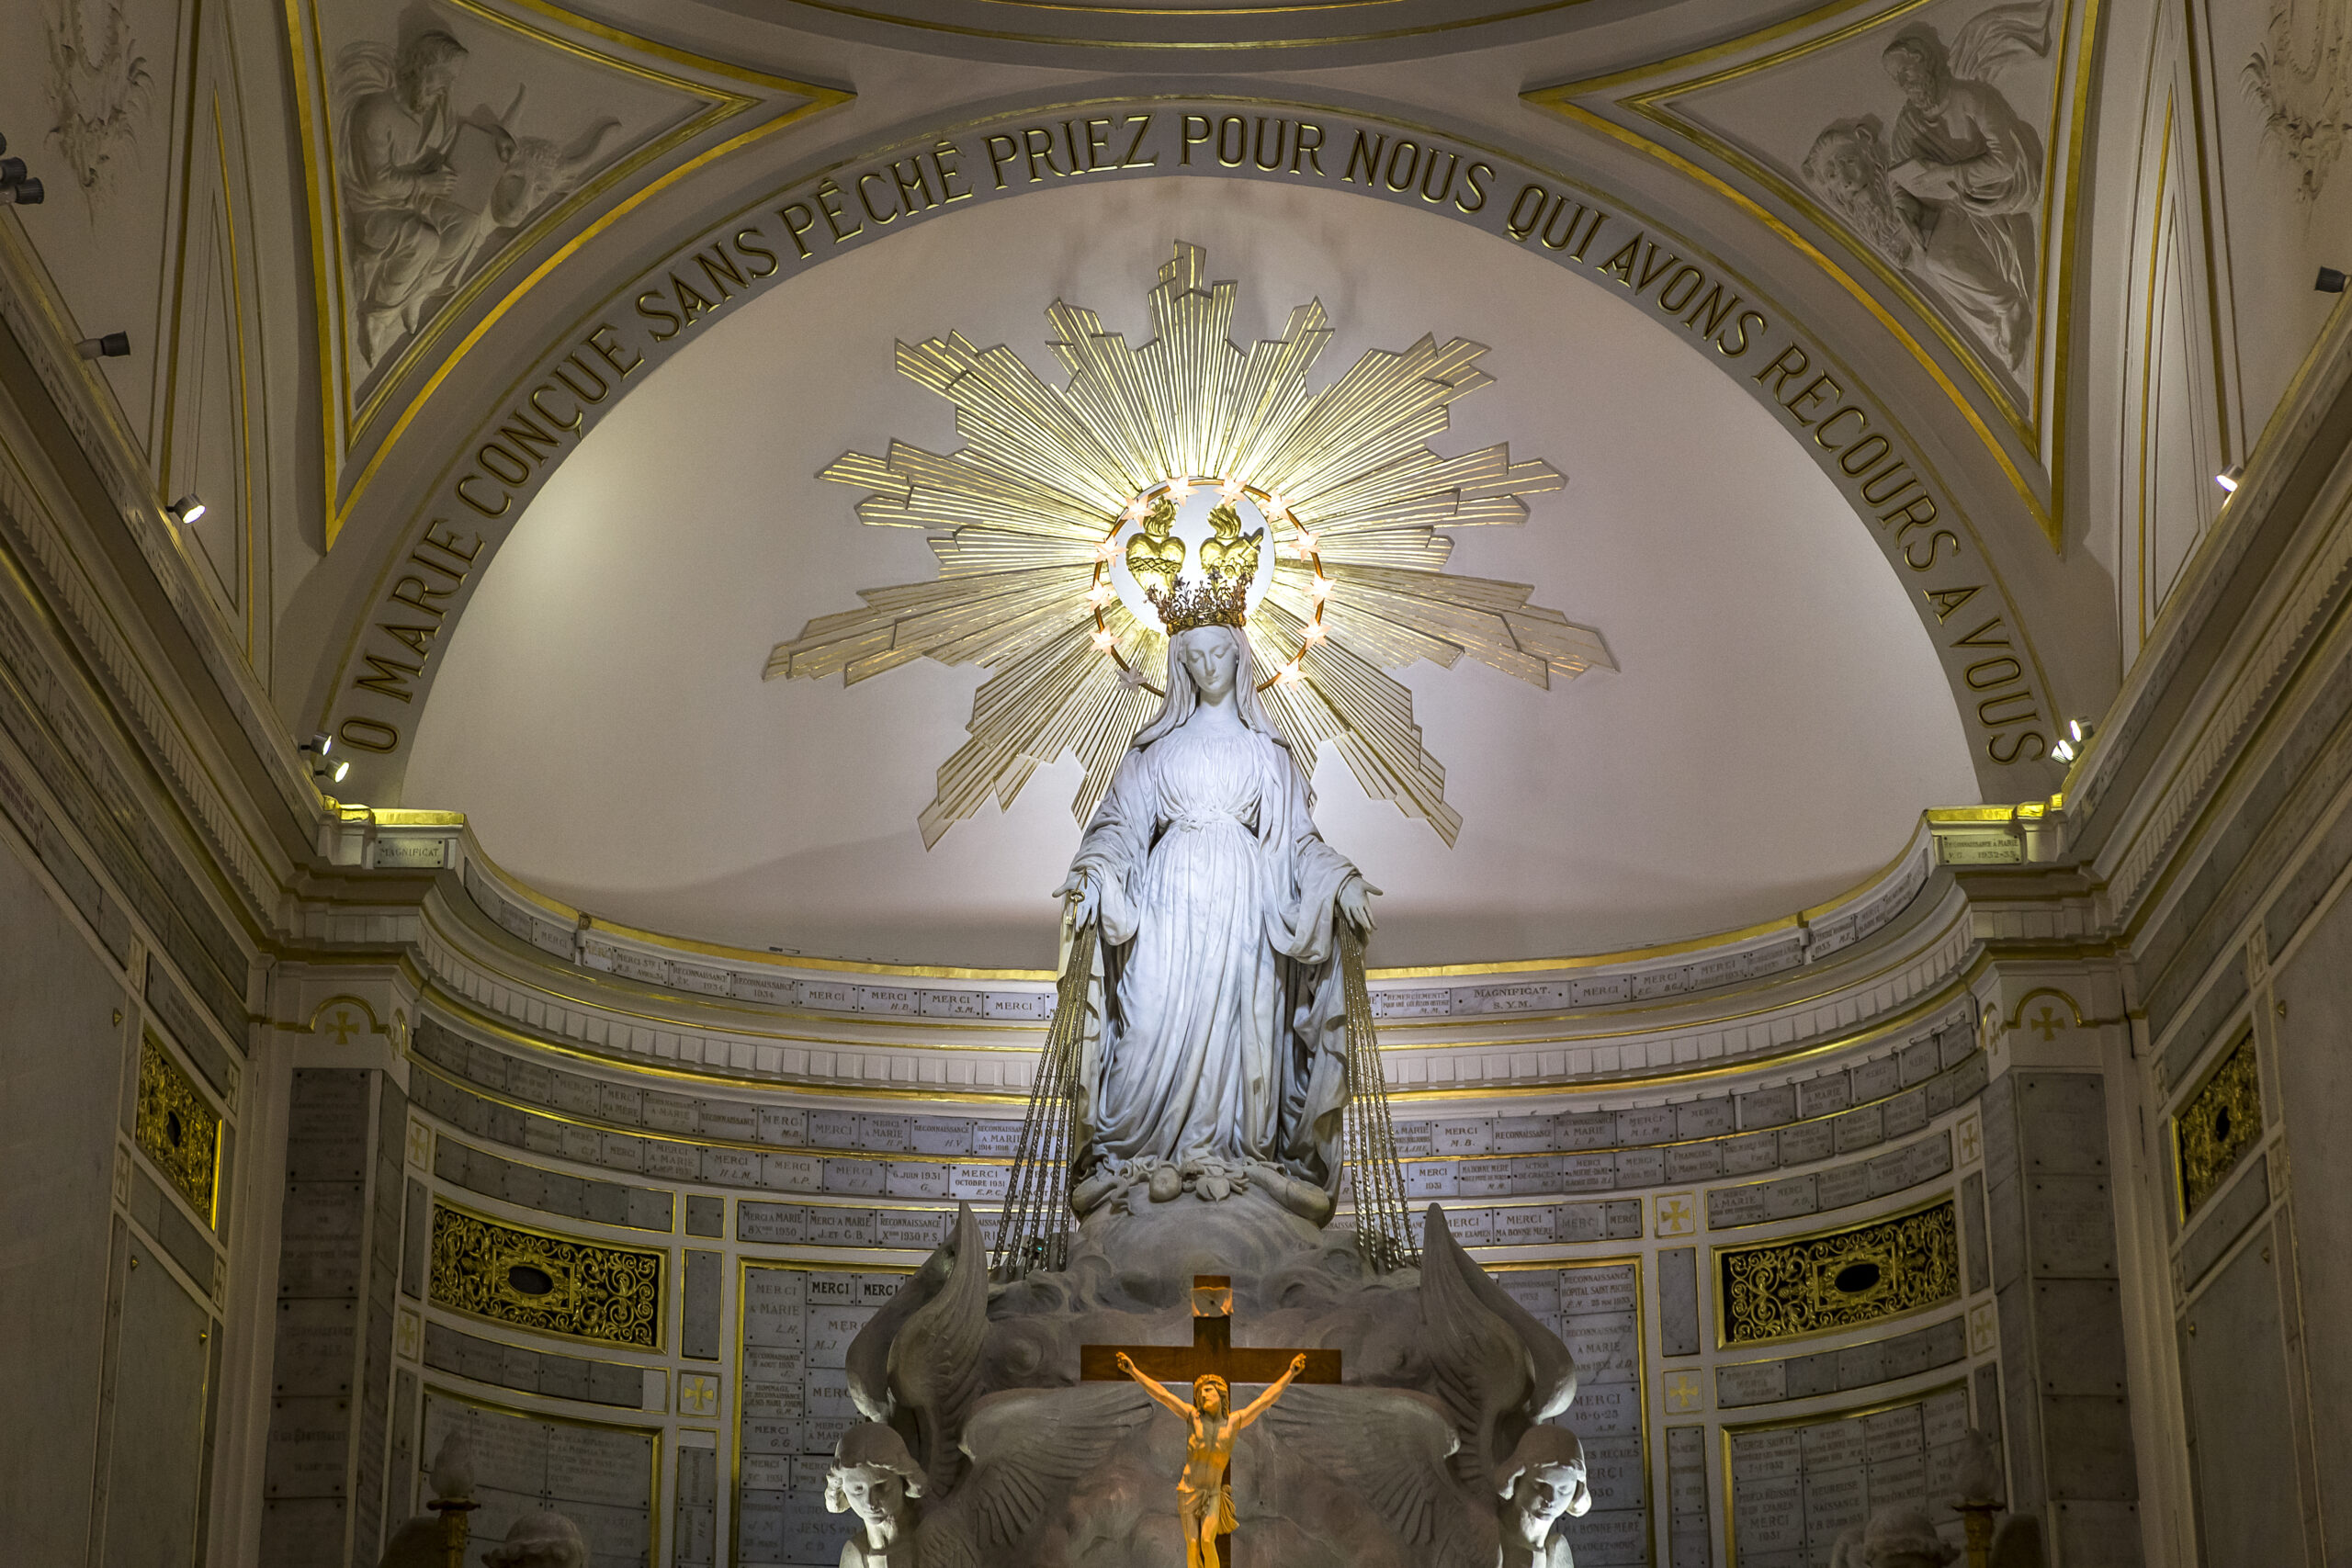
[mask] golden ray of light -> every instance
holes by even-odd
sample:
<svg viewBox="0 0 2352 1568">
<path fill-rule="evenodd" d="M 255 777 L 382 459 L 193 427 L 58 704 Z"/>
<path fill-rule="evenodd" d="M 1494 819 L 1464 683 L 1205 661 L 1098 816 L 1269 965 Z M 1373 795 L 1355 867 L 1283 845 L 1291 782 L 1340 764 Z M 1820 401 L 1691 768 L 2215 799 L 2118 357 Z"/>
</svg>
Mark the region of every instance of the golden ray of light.
<svg viewBox="0 0 2352 1568">
<path fill-rule="evenodd" d="M 1205 280 L 1205 252 L 1180 241 L 1148 298 L 1154 337 L 1138 346 L 1104 329 L 1094 311 L 1055 301 L 1048 345 L 1070 379 L 1057 389 L 1003 345 L 982 351 L 958 334 L 897 348 L 898 369 L 954 404 L 962 449 L 942 456 L 894 440 L 886 457 L 844 453 L 820 476 L 868 492 L 854 509 L 863 524 L 923 529 L 940 566 L 934 581 L 860 591 L 865 607 L 817 618 L 771 653 L 764 676 L 865 678 L 922 658 L 991 671 L 974 696 L 967 742 L 940 766 L 935 796 L 919 818 L 926 846 L 992 799 L 1006 809 L 1037 768 L 1075 753 L 1085 771 L 1072 810 L 1081 824 L 1092 814 L 1130 738 L 1158 703 L 1148 684 L 1165 665 L 1166 637 L 1113 600 L 1102 623 L 1118 660 L 1099 646 L 1089 590 L 1104 537 L 1133 498 L 1172 477 L 1221 478 L 1280 495 L 1314 545 L 1329 590 L 1319 640 L 1309 641 L 1316 566 L 1286 552 L 1247 629 L 1261 671 L 1298 671 L 1261 694 L 1268 712 L 1308 773 L 1326 746 L 1337 749 L 1364 789 L 1455 841 L 1463 818 L 1444 798 L 1444 767 L 1424 749 L 1410 691 L 1387 672 L 1424 660 L 1450 669 L 1464 655 L 1539 687 L 1613 663 L 1600 635 L 1531 601 L 1532 586 L 1447 574 L 1451 527 L 1523 524 L 1526 495 L 1560 489 L 1563 478 L 1542 460 L 1513 462 L 1506 445 L 1443 457 L 1427 444 L 1447 429 L 1451 403 L 1493 380 L 1476 366 L 1483 345 L 1427 336 L 1402 352 L 1374 350 L 1319 393 L 1306 380 L 1334 333 L 1318 300 L 1294 309 L 1281 336 L 1241 350 L 1229 335 L 1238 284 Z"/>
</svg>

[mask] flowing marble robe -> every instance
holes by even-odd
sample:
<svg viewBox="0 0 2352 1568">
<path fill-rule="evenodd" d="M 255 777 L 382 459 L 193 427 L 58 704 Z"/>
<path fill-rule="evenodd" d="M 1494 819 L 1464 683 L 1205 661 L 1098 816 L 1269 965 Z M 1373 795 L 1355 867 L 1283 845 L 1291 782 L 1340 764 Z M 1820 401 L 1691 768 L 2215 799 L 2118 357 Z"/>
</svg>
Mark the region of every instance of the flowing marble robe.
<svg viewBox="0 0 2352 1568">
<path fill-rule="evenodd" d="M 1170 659 L 1171 708 L 1184 716 L 1147 726 L 1118 768 L 1073 861 L 1099 887 L 1103 1019 L 1080 1064 L 1079 1176 L 1138 1161 L 1269 1165 L 1329 1193 L 1337 1189 L 1340 1114 L 1345 1101 L 1344 1017 L 1333 898 L 1355 867 L 1319 838 L 1310 815 L 1306 781 L 1254 700 L 1246 655 L 1236 683 L 1245 727 L 1224 731 L 1192 723 L 1191 681 Z"/>
</svg>

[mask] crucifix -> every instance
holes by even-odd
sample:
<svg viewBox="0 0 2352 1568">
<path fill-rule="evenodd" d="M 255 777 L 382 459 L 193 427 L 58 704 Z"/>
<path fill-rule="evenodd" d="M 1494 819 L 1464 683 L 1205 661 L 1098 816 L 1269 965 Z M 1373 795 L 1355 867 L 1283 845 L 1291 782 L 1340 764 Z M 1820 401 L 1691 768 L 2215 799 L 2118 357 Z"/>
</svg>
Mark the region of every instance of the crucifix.
<svg viewBox="0 0 2352 1568">
<path fill-rule="evenodd" d="M 1291 1381 L 1337 1384 L 1340 1382 L 1340 1352 L 1336 1349 L 1300 1350 L 1234 1347 L 1231 1342 L 1231 1284 L 1227 1276 L 1195 1276 L 1192 1292 L 1193 1343 L 1188 1347 L 1081 1345 L 1081 1381 L 1135 1380 L 1157 1401 L 1185 1416 L 1193 1430 L 1186 1468 L 1179 1485 L 1180 1509 L 1185 1515 L 1188 1568 L 1216 1568 L 1228 1559 L 1232 1514 L 1224 1473 L 1235 1435 L 1267 1408 Z M 1229 1387 L 1238 1382 L 1270 1384 L 1268 1393 L 1239 1412 L 1229 1409 Z M 1196 1404 L 1188 1404 L 1161 1385 L 1161 1380 L 1193 1383 Z"/>
</svg>

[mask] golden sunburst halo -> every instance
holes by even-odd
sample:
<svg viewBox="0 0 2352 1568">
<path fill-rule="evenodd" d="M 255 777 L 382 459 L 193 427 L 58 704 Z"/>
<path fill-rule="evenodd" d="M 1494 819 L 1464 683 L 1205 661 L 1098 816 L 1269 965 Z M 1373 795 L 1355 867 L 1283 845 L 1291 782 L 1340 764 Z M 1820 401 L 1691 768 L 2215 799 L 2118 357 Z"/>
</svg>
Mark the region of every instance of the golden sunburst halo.
<svg viewBox="0 0 2352 1568">
<path fill-rule="evenodd" d="M 1205 486 L 1252 503 L 1270 525 L 1272 566 L 1250 603 L 1246 632 L 1264 677 L 1261 700 L 1305 769 L 1335 746 L 1364 789 L 1455 841 L 1462 817 L 1444 798 L 1444 767 L 1424 749 L 1409 690 L 1387 672 L 1424 659 L 1451 668 L 1464 654 L 1539 687 L 1613 663 L 1599 633 L 1529 601 L 1532 586 L 1447 574 L 1451 527 L 1523 524 L 1527 495 L 1560 489 L 1563 477 L 1542 460 L 1512 462 L 1506 444 L 1447 458 L 1430 448 L 1454 400 L 1493 380 L 1475 364 L 1487 350 L 1463 339 L 1368 352 L 1337 382 L 1311 391 L 1307 377 L 1334 333 L 1318 299 L 1292 310 L 1283 335 L 1241 350 L 1229 336 L 1238 284 L 1205 280 L 1205 252 L 1180 241 L 1148 297 L 1156 336 L 1134 347 L 1089 310 L 1057 301 L 1046 313 L 1069 384 L 1056 389 L 1004 345 L 980 351 L 959 334 L 897 348 L 899 370 L 954 403 L 962 448 L 941 456 L 894 439 L 885 458 L 846 452 L 820 476 L 869 491 L 855 508 L 862 523 L 924 529 L 941 567 L 935 581 L 860 591 L 865 607 L 817 618 L 771 653 L 764 675 L 859 681 L 922 657 L 992 671 L 974 696 L 968 741 L 940 767 L 935 797 L 919 817 L 926 846 L 992 797 L 1008 808 L 1035 769 L 1074 752 L 1085 770 L 1072 810 L 1088 819 L 1132 735 L 1154 706 L 1168 639 L 1111 582 L 1117 539 L 1152 501 Z"/>
</svg>

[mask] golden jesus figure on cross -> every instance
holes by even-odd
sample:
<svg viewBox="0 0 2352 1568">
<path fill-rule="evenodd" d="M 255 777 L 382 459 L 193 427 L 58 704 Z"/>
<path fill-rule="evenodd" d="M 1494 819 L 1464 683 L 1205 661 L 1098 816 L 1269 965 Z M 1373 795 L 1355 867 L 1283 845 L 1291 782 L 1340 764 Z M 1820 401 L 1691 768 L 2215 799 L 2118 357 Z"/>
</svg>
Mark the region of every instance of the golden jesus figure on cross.
<svg viewBox="0 0 2352 1568">
<path fill-rule="evenodd" d="M 1138 1369 L 1124 1351 L 1115 1358 L 1118 1369 L 1138 1382 L 1152 1398 L 1186 1419 L 1189 1428 L 1187 1461 L 1178 1484 L 1180 1517 L 1186 1534 L 1186 1568 L 1221 1568 L 1216 1538 L 1234 1529 L 1236 1522 L 1227 1475 L 1237 1435 L 1271 1407 L 1308 1362 L 1305 1354 L 1295 1356 L 1283 1374 L 1258 1398 L 1238 1411 L 1229 1409 L 1229 1384 L 1215 1374 L 1201 1377 L 1194 1382 L 1194 1403 L 1188 1404 Z"/>
</svg>

